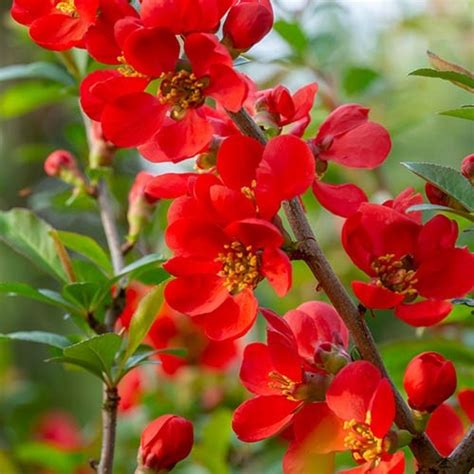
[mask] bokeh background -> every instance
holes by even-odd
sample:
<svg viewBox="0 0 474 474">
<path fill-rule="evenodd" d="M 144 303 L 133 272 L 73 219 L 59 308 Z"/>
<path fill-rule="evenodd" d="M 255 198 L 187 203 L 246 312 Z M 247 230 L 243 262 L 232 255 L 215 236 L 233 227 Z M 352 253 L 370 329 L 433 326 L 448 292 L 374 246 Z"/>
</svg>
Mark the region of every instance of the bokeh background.
<svg viewBox="0 0 474 474">
<path fill-rule="evenodd" d="M 333 182 L 353 181 L 365 189 L 372 200 L 379 202 L 397 194 L 408 185 L 423 192 L 423 182 L 399 164 L 403 161 L 431 161 L 458 168 L 463 157 L 474 150 L 474 128 L 471 122 L 437 114 L 470 102 L 469 93 L 441 80 L 407 76 L 413 70 L 428 66 L 427 49 L 472 71 L 474 64 L 473 2 L 465 0 L 274 0 L 277 21 L 273 32 L 247 54 L 249 62 L 239 67 L 266 88 L 281 83 L 293 90 L 313 80 L 321 85 L 308 134 L 312 137 L 333 103 L 356 102 L 371 107 L 371 118 L 383 124 L 392 135 L 393 149 L 385 165 L 377 172 L 343 170 L 332 165 L 328 173 Z M 100 385 L 88 375 L 43 362 L 50 354 L 41 345 L 0 341 L 0 474 L 57 472 L 72 473 L 98 451 L 98 432 L 100 425 Z M 42 161 L 55 148 L 68 148 L 83 160 L 86 156 L 85 137 L 73 92 L 49 81 L 0 81 L 0 210 L 28 206 L 59 229 L 79 231 L 104 241 L 97 213 L 91 202 L 80 200 L 68 206 L 69 193 L 62 184 L 43 175 Z M 231 410 L 247 396 L 238 383 L 238 362 L 225 375 L 185 368 L 170 380 L 152 367 L 146 374 L 148 386 L 140 408 L 120 418 L 116 473 L 132 473 L 140 431 L 146 421 L 162 413 L 172 412 L 191 417 L 196 422 L 198 446 L 192 457 L 175 470 L 184 473 L 278 473 L 285 444 L 280 439 L 248 446 L 238 442 L 230 431 Z M 425 332 L 413 330 L 381 312 L 368 320 L 395 380 L 399 384 L 405 365 L 414 353 L 435 349 L 456 361 L 461 386 L 474 385 L 474 328 L 472 316 L 466 307 L 458 307 L 443 325 Z M 62 313 L 43 304 L 0 294 L 0 333 L 37 329 L 71 334 L 75 327 Z M 313 225 L 332 264 L 346 285 L 358 274 L 342 250 L 339 239 L 341 220 L 325 212 L 309 194 L 304 200 Z M 41 50 L 27 39 L 26 31 L 8 19 L 9 1 L 0 2 L 0 66 L 43 60 L 57 61 L 53 53 Z M 38 420 L 53 409 L 68 412 L 79 425 L 86 449 L 73 455 L 37 440 Z M 172 169 L 185 169 L 193 164 L 151 166 L 133 153 L 120 151 L 114 164 L 117 172 L 113 188 L 121 231 L 125 233 L 125 197 L 135 173 L 142 167 L 157 173 Z M 303 264 L 296 263 L 293 290 L 281 301 L 264 285 L 259 291 L 260 302 L 282 314 L 304 301 L 325 296 L 315 293 L 315 282 Z M 0 281 L 22 281 L 39 288 L 55 288 L 51 280 L 0 242 Z M 146 234 L 150 249 L 168 254 L 162 240 L 167 203 L 161 203 Z M 262 321 L 247 340 L 255 340 L 265 335 Z M 472 245 L 472 233 L 462 232 L 459 243 Z M 348 460 L 343 456 L 338 461 L 342 467 Z M 464 231 L 466 222 L 458 222 Z"/>
</svg>

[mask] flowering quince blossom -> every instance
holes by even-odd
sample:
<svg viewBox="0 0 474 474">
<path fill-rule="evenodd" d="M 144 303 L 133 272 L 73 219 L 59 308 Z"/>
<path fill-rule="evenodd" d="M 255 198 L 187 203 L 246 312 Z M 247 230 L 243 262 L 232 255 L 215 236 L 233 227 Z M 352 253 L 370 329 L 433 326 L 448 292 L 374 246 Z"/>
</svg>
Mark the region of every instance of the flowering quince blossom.
<svg viewBox="0 0 474 474">
<path fill-rule="evenodd" d="M 435 352 L 425 352 L 413 358 L 406 368 L 403 383 L 408 396 L 408 403 L 414 409 L 421 412 L 426 411 L 430 412 L 451 396 L 455 392 L 457 379 L 455 369 L 452 362 L 445 359 L 442 355 Z"/>
<path fill-rule="evenodd" d="M 320 204 L 331 212 L 342 217 L 347 217 L 356 212 L 360 204 L 367 201 L 367 197 L 361 189 L 353 184 L 345 184 L 335 185 L 322 182 L 321 178 L 327 168 L 329 160 L 346 167 L 372 169 L 382 164 L 389 154 L 391 147 L 391 141 L 387 130 L 380 125 L 368 120 L 369 109 L 356 104 L 346 104 L 335 109 L 326 119 L 320 127 L 316 137 L 308 141 L 316 158 L 317 177 L 313 185 L 313 191 Z"/>
<path fill-rule="evenodd" d="M 57 51 L 61 51 L 76 47 L 82 47 L 85 34 L 91 25 L 95 22 L 99 6 L 100 0 L 14 0 L 11 11 L 12 17 L 19 23 L 29 27 L 30 37 L 39 45 L 44 48 Z"/>
<path fill-rule="evenodd" d="M 246 401 L 235 410 L 233 418 L 233 428 L 241 441 L 254 442 L 273 436 L 289 426 L 299 422 L 304 423 L 314 403 L 324 401 L 326 391 L 331 381 L 332 375 L 327 369 L 336 370 L 350 359 L 346 352 L 348 345 L 348 330 L 333 307 L 325 303 L 313 301 L 302 304 L 295 310 L 287 312 L 284 317 L 280 318 L 269 310 L 261 310 L 268 322 L 267 344 L 253 343 L 247 346 L 244 353 L 240 376 L 243 385 L 256 396 Z M 334 367 L 335 360 L 342 364 L 338 367 Z"/>
<path fill-rule="evenodd" d="M 419 224 L 396 210 L 387 206 L 363 203 L 357 212 L 345 221 L 342 233 L 342 242 L 346 251 L 355 264 L 372 278 L 371 282 L 353 281 L 352 288 L 357 297 L 366 308 L 383 309 L 394 308 L 396 316 L 412 326 L 428 326 L 436 324 L 447 316 L 451 310 L 452 306 L 448 299 L 462 296 L 471 291 L 474 285 L 474 274 L 471 270 L 474 264 L 474 255 L 465 248 L 455 247 L 458 231 L 457 224 L 444 216 L 436 216 L 423 225 Z M 422 297 L 423 301 L 416 301 L 418 297 Z"/>
<path fill-rule="evenodd" d="M 371 473 L 404 474 L 404 464 L 403 452 L 392 454 L 395 442 L 390 430 L 395 418 L 395 402 L 390 382 L 382 376 L 379 370 L 367 361 L 356 361 L 347 365 L 338 372 L 328 389 L 326 395 L 326 403 L 313 404 L 308 407 L 305 417 L 294 420 L 294 439 L 284 460 L 285 473 L 301 473 L 300 466 L 309 452 L 332 457 L 335 452 L 349 450 L 359 467 L 343 472 L 352 474 Z"/>
</svg>

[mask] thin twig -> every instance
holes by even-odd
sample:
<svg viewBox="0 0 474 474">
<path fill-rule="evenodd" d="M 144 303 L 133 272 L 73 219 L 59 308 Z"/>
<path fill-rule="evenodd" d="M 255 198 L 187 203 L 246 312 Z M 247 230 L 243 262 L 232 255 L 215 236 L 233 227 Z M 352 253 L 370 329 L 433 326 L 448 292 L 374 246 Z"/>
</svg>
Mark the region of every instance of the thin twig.
<svg viewBox="0 0 474 474">
<path fill-rule="evenodd" d="M 100 459 L 97 471 L 100 474 L 112 474 L 115 448 L 115 443 L 117 420 L 117 411 L 120 398 L 116 387 L 109 388 L 105 388 L 103 393 L 104 399 L 102 413 L 102 447 Z"/>
<path fill-rule="evenodd" d="M 299 248 L 306 263 L 347 326 L 358 349 L 364 359 L 369 361 L 378 367 L 385 376 L 390 379 L 371 333 L 365 321 L 326 258 L 314 234 L 301 204 L 296 198 L 284 203 L 283 207 L 293 231 L 299 243 Z M 417 460 L 422 466 L 438 466 L 443 460 L 425 435 L 417 433 L 410 410 L 403 398 L 392 382 L 396 403 L 396 422 L 399 428 L 407 430 L 416 436 L 410 446 Z M 262 131 L 249 115 L 242 109 L 239 113 L 229 113 L 229 115 L 243 133 L 254 138 L 264 145 L 267 140 Z"/>
</svg>

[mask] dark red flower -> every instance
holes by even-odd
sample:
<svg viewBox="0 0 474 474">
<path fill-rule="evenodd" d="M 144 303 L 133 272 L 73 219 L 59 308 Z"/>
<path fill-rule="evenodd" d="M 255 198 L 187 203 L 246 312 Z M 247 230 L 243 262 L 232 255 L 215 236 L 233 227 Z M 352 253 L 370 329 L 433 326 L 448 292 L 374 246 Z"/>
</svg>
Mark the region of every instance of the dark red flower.
<svg viewBox="0 0 474 474">
<path fill-rule="evenodd" d="M 335 109 L 322 124 L 316 137 L 309 142 L 317 161 L 316 167 L 318 174 L 313 186 L 313 191 L 322 206 L 337 215 L 347 217 L 356 212 L 360 204 L 367 201 L 365 193 L 359 188 L 352 184 L 346 184 L 336 185 L 323 183 L 320 179 L 326 170 L 328 161 L 332 161 L 347 167 L 372 169 L 380 165 L 387 157 L 391 148 L 391 141 L 387 130 L 380 125 L 368 120 L 369 109 L 356 104 L 346 104 Z"/>
<path fill-rule="evenodd" d="M 245 350 L 240 375 L 243 385 L 256 396 L 240 405 L 233 414 L 233 429 L 241 440 L 249 442 L 258 441 L 276 434 L 280 432 L 298 419 L 304 420 L 307 408 L 315 401 L 323 402 L 330 378 L 315 358 L 320 346 L 327 344 L 338 345 L 342 351 L 348 346 L 348 332 L 336 311 L 326 303 L 318 302 L 308 302 L 289 312 L 282 318 L 267 310 L 262 311 L 268 322 L 267 344 L 255 343 L 248 345 Z"/>
<path fill-rule="evenodd" d="M 262 91 L 257 94 L 256 114 L 255 119 L 260 125 L 265 127 L 266 121 L 273 123 L 280 129 L 286 127 L 285 132 L 298 136 L 302 136 L 311 119 L 310 114 L 318 87 L 316 83 L 312 83 L 300 88 L 293 96 L 286 87 L 280 85 L 272 89 Z"/>
<path fill-rule="evenodd" d="M 451 310 L 451 305 L 447 300 L 451 298 L 460 297 L 471 291 L 474 285 L 474 274 L 470 270 L 474 262 L 474 256 L 465 248 L 455 248 L 458 231 L 456 223 L 443 216 L 436 216 L 423 226 L 397 211 L 386 206 L 363 203 L 356 214 L 347 219 L 342 231 L 342 241 L 344 248 L 355 264 L 372 278 L 370 283 L 354 281 L 351 288 L 364 306 L 375 309 L 395 308 L 395 316 L 414 326 L 427 326 L 435 324 L 445 318 Z M 414 301 L 419 297 L 425 298 L 421 301 Z"/>
<path fill-rule="evenodd" d="M 215 32 L 218 28 L 221 19 L 235 0 L 143 0 L 140 13 L 143 21 L 146 26 L 164 28 L 169 30 L 178 35 L 199 32 Z"/>
<path fill-rule="evenodd" d="M 474 184 L 474 154 L 470 154 L 464 158 L 461 164 L 461 173 L 472 183 L 470 184 Z"/>
<path fill-rule="evenodd" d="M 193 317 L 198 324 L 202 325 L 208 337 L 215 340 L 234 339 L 246 333 L 253 324 L 256 316 L 258 303 L 253 294 L 254 288 L 266 277 L 279 296 L 285 295 L 291 285 L 291 265 L 287 256 L 280 248 L 283 243 L 283 239 L 278 229 L 267 221 L 253 218 L 233 222 L 222 228 L 213 221 L 197 217 L 175 219 L 167 228 L 166 239 L 169 248 L 174 252 L 175 256 L 164 265 L 165 269 L 177 278 L 168 283 L 165 290 L 165 298 L 173 309 Z"/>
<path fill-rule="evenodd" d="M 164 470 L 170 470 L 180 461 L 187 457 L 191 451 L 194 442 L 193 435 L 193 426 L 191 422 L 184 418 L 174 415 L 163 415 L 147 425 L 142 434 L 138 460 L 139 458 L 139 466 L 137 472 L 150 472 L 146 469 L 158 472 Z"/>
<path fill-rule="evenodd" d="M 236 4 L 231 7 L 225 21 L 223 26 L 224 42 L 229 42 L 231 47 L 236 50 L 245 51 L 257 43 L 271 30 L 273 23 L 273 9 L 270 0 L 239 0 Z"/>
<path fill-rule="evenodd" d="M 438 406 L 449 398 L 455 392 L 457 380 L 455 368 L 451 361 L 445 359 L 442 355 L 435 352 L 425 352 L 414 357 L 408 365 L 405 371 L 403 383 L 408 396 L 408 403 L 414 410 L 431 412 Z"/>
<path fill-rule="evenodd" d="M 12 17 L 18 22 L 29 27 L 29 34 L 36 43 L 47 49 L 60 51 L 83 46 L 84 37 L 88 29 L 95 21 L 99 5 L 99 0 L 14 0 L 11 12 Z"/>
</svg>

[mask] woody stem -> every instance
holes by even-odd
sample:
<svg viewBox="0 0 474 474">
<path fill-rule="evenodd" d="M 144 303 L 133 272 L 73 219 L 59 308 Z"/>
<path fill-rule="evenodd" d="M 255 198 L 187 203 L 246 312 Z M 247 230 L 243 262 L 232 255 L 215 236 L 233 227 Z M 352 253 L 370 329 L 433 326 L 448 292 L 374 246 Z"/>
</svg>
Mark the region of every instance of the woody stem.
<svg viewBox="0 0 474 474">
<path fill-rule="evenodd" d="M 384 375 L 390 380 L 382 359 L 371 333 L 365 321 L 343 285 L 331 266 L 320 246 L 312 229 L 301 204 L 296 198 L 283 203 L 283 207 L 294 234 L 299 243 L 298 248 L 302 257 L 348 328 L 357 347 L 363 358 L 378 367 Z M 415 436 L 410 446 L 419 464 L 423 466 L 437 467 L 443 460 L 425 435 L 417 433 L 410 410 L 403 398 L 391 381 L 396 401 L 396 422 L 399 428 L 407 430 Z M 267 140 L 261 129 L 245 111 L 241 109 L 238 113 L 227 112 L 242 133 L 255 139 L 264 145 Z"/>
</svg>

